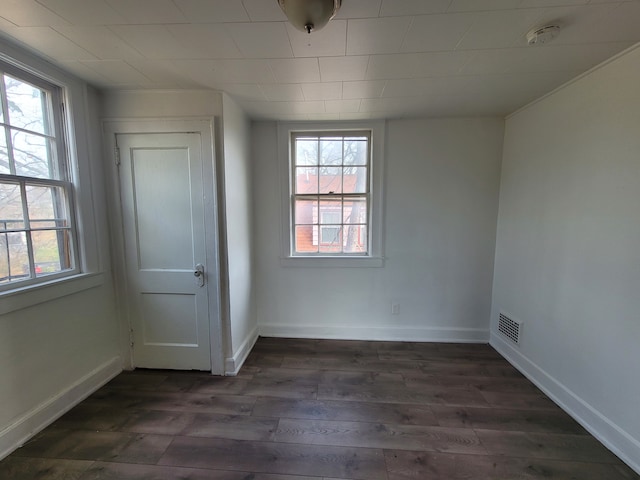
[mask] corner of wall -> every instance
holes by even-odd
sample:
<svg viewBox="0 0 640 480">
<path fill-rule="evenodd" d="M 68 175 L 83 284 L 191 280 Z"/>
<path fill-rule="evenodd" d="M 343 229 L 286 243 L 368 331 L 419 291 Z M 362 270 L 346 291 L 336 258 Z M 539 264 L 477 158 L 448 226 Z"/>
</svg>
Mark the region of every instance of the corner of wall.
<svg viewBox="0 0 640 480">
<path fill-rule="evenodd" d="M 258 327 L 256 326 L 247 336 L 233 355 L 225 359 L 225 376 L 233 376 L 237 375 L 241 368 L 256 342 L 258 338 Z"/>
<path fill-rule="evenodd" d="M 585 400 L 576 394 L 522 353 L 510 345 L 495 333 L 492 328 L 490 345 L 574 419 L 616 455 L 637 472 L 640 472 L 640 443 L 623 429 L 594 408 Z"/>
</svg>

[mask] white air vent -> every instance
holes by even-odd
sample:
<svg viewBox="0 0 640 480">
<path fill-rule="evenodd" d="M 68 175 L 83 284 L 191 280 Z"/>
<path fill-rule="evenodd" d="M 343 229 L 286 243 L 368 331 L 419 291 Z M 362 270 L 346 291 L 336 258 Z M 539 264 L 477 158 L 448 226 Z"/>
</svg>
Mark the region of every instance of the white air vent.
<svg viewBox="0 0 640 480">
<path fill-rule="evenodd" d="M 521 329 L 522 331 L 522 323 L 511 318 L 502 313 L 499 314 L 498 331 L 501 333 L 507 338 L 516 344 L 519 344 Z"/>
</svg>

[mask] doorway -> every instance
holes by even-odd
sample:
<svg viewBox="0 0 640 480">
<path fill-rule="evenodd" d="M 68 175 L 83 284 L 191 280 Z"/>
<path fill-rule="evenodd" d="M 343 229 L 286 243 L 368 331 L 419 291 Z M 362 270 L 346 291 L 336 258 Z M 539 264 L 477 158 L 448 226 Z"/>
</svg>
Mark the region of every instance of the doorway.
<svg viewBox="0 0 640 480">
<path fill-rule="evenodd" d="M 130 334 L 131 367 L 150 368 L 184 370 L 204 370 L 223 374 L 223 358 L 219 301 L 219 285 L 214 168 L 211 130 L 155 131 L 147 124 L 147 131 L 141 132 L 127 124 L 112 126 L 112 139 L 117 156 L 116 177 L 119 205 L 120 242 L 122 259 L 120 276 L 124 283 L 120 289 Z"/>
</svg>

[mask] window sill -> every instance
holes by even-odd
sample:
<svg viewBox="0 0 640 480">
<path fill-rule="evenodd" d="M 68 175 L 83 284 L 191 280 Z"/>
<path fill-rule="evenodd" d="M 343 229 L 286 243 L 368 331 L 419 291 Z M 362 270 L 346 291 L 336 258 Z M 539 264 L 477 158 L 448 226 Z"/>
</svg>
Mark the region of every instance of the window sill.
<svg viewBox="0 0 640 480">
<path fill-rule="evenodd" d="M 86 290 L 100 286 L 104 283 L 104 276 L 101 272 L 96 274 L 81 274 L 55 280 L 50 282 L 18 288 L 0 293 L 0 315 L 6 314 L 14 311 L 26 308 L 80 292 Z"/>
<path fill-rule="evenodd" d="M 280 264 L 284 267 L 302 267 L 351 268 L 355 267 L 360 268 L 375 268 L 384 266 L 384 257 L 328 257 L 293 256 L 280 258 Z"/>
</svg>

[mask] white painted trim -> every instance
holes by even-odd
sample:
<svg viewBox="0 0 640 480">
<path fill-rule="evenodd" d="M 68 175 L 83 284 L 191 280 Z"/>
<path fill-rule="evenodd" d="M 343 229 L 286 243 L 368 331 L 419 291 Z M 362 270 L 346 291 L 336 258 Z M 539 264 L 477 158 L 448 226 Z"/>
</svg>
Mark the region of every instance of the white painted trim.
<svg viewBox="0 0 640 480">
<path fill-rule="evenodd" d="M 505 116 L 505 121 L 532 107 L 547 98 L 552 96 L 568 87 L 584 78 L 601 69 L 623 56 L 640 47 L 640 42 L 629 47 L 609 58 L 597 65 L 571 79 L 549 92 L 519 108 L 513 112 Z"/>
<path fill-rule="evenodd" d="M 34 435 L 42 430 L 116 376 L 122 371 L 120 357 L 114 357 L 87 374 L 59 393 L 24 414 L 10 425 L 0 432 L 0 460 L 21 446 Z"/>
<path fill-rule="evenodd" d="M 330 339 L 353 340 L 388 341 L 435 342 L 478 343 L 487 343 L 489 339 L 489 329 L 430 327 L 382 327 L 368 326 L 364 327 L 320 326 L 302 326 L 278 324 L 264 324 L 259 326 L 260 336 L 269 337 Z"/>
<path fill-rule="evenodd" d="M 326 268 L 368 268 L 378 268 L 384 266 L 384 258 L 380 257 L 318 257 L 290 256 L 280 258 L 280 265 L 283 267 L 301 267 L 305 268 L 309 267 Z"/>
<path fill-rule="evenodd" d="M 536 364 L 492 331 L 490 340 L 490 344 L 508 361 L 538 387 L 556 403 L 610 450 L 640 475 L 640 441 L 634 438 L 621 427 L 609 419 Z"/>
<path fill-rule="evenodd" d="M 234 355 L 225 359 L 225 375 L 230 376 L 236 376 L 256 342 L 258 338 L 258 326 L 255 326 L 247 336 Z"/>
</svg>

